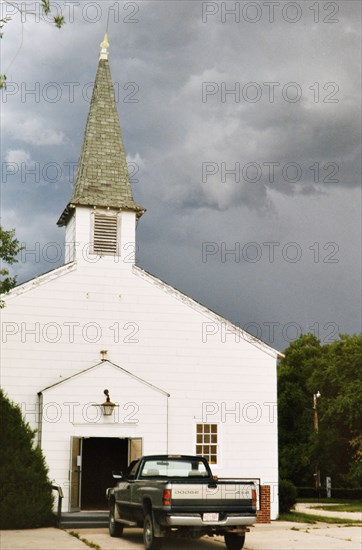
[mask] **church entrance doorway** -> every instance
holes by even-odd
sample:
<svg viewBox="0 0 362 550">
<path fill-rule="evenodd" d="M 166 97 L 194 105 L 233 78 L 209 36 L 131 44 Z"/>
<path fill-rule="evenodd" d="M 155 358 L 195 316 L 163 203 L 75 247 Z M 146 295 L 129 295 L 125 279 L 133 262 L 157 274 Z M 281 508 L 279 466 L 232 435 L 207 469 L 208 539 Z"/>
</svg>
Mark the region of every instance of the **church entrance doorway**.
<svg viewBox="0 0 362 550">
<path fill-rule="evenodd" d="M 82 448 L 82 464 L 81 487 L 81 510 L 103 510 L 107 509 L 106 491 L 107 487 L 111 487 L 115 484 L 112 474 L 112 470 L 118 470 L 125 471 L 128 465 L 128 439 L 108 438 L 100 438 L 84 438 Z"/>
<path fill-rule="evenodd" d="M 117 470 L 125 471 L 130 461 L 142 455 L 142 439 L 95 437 L 86 438 L 72 438 L 72 449 L 71 468 L 72 474 L 70 510 L 105 510 L 109 507 L 106 498 L 106 489 L 113 486 L 115 482 L 112 476 L 112 471 Z"/>
</svg>

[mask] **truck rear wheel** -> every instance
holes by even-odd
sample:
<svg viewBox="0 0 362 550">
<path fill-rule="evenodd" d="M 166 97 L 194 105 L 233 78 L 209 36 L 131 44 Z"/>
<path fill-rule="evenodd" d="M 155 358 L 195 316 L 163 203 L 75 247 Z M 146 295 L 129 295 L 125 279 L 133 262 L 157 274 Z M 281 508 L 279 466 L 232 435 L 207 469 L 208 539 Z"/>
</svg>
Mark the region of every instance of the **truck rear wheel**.
<svg viewBox="0 0 362 550">
<path fill-rule="evenodd" d="M 111 537 L 121 537 L 123 533 L 123 525 L 117 522 L 116 523 L 115 516 L 115 504 L 111 506 L 109 516 L 109 532 Z"/>
<path fill-rule="evenodd" d="M 227 550 L 240 550 L 243 548 L 245 540 L 245 535 L 238 535 L 234 533 L 225 533 L 224 537 L 225 543 Z"/>
<path fill-rule="evenodd" d="M 160 550 L 162 543 L 162 538 L 156 538 L 154 532 L 154 526 L 153 519 L 151 514 L 146 514 L 144 521 L 144 528 L 143 533 L 144 545 L 146 550 Z"/>
</svg>

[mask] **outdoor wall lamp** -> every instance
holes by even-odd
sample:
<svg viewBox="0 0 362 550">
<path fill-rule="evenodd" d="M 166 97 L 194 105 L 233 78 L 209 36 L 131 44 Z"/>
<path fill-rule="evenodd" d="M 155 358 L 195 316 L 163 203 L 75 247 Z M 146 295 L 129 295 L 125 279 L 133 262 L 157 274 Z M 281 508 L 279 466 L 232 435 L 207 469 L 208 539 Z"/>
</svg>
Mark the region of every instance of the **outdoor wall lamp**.
<svg viewBox="0 0 362 550">
<path fill-rule="evenodd" d="M 95 405 L 101 407 L 102 413 L 105 416 L 111 416 L 115 407 L 118 407 L 119 405 L 112 402 L 111 402 L 108 389 L 104 389 L 104 393 L 106 396 L 106 401 L 101 404 L 97 404 Z"/>
</svg>

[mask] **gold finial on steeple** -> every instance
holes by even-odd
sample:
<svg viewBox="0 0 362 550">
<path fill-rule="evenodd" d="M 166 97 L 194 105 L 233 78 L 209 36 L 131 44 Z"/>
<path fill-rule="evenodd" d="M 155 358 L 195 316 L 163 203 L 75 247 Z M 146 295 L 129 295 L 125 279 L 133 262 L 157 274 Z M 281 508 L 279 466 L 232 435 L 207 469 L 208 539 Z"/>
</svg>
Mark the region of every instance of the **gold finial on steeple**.
<svg viewBox="0 0 362 550">
<path fill-rule="evenodd" d="M 108 60 L 108 53 L 109 44 L 108 37 L 108 33 L 106 33 L 103 41 L 100 45 L 101 46 L 100 59 L 104 59 Z"/>
</svg>

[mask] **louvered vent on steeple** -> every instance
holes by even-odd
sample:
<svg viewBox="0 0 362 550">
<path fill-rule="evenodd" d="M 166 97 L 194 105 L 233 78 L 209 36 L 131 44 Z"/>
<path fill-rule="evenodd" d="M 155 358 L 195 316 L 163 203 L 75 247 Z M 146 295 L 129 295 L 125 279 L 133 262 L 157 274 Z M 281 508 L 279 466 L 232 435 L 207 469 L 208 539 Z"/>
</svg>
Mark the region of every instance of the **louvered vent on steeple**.
<svg viewBox="0 0 362 550">
<path fill-rule="evenodd" d="M 103 255 L 115 255 L 118 251 L 118 217 L 115 215 L 108 215 L 99 213 L 95 213 L 94 216 L 93 249 L 93 253 Z"/>
</svg>

